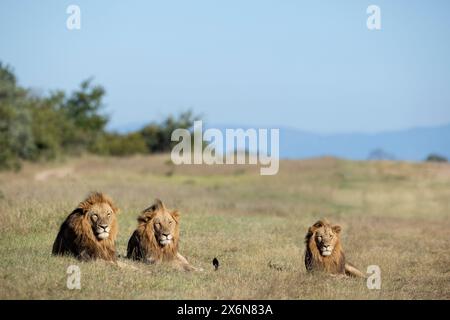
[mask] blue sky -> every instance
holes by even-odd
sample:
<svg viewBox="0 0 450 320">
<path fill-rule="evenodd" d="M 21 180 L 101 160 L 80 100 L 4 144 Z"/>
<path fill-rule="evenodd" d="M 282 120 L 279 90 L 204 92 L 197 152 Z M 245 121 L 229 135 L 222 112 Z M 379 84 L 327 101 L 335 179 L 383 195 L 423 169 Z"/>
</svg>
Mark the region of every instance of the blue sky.
<svg viewBox="0 0 450 320">
<path fill-rule="evenodd" d="M 305 1 L 223 0 L 121 1 L 1 0 L 0 5 L 0 60 L 13 66 L 21 84 L 43 93 L 51 89 L 73 90 L 82 80 L 92 76 L 107 89 L 106 109 L 111 115 L 111 126 L 116 128 L 133 123 L 141 123 L 157 120 L 169 113 L 191 108 L 204 115 L 209 124 L 229 124 L 287 126 L 322 133 L 347 132 L 375 132 L 450 123 L 450 1 L 378 1 Z M 382 30 L 371 31 L 366 28 L 366 7 L 375 3 L 381 8 Z M 81 7 L 81 30 L 69 31 L 66 27 L 66 7 L 75 3 Z"/>
</svg>

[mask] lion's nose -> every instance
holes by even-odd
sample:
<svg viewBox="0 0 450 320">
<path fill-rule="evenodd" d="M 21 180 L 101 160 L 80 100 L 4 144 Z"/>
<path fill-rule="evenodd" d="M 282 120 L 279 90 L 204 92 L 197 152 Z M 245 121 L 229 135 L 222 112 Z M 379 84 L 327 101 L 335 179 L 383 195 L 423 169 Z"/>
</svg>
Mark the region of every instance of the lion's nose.
<svg viewBox="0 0 450 320">
<path fill-rule="evenodd" d="M 171 233 L 162 233 L 164 236 L 168 237 L 170 234 Z"/>
<path fill-rule="evenodd" d="M 100 227 L 106 230 L 108 226 L 108 224 L 101 224 Z"/>
</svg>

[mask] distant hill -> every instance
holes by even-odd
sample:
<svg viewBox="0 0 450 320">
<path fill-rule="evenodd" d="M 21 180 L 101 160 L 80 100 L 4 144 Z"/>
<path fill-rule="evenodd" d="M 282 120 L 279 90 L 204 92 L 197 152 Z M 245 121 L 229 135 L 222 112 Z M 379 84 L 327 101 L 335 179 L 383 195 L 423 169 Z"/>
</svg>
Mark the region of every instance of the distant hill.
<svg viewBox="0 0 450 320">
<path fill-rule="evenodd" d="M 280 129 L 280 156 L 283 158 L 300 158 L 330 155 L 349 159 L 358 160 L 374 159 L 379 158 L 416 161 L 422 161 L 431 153 L 435 153 L 450 158 L 450 124 L 445 126 L 424 128 L 416 128 L 407 130 L 387 132 L 374 134 L 353 133 L 345 134 L 321 135 L 308 133 L 293 129 Z"/>
<path fill-rule="evenodd" d="M 292 128 L 280 127 L 280 158 L 296 159 L 326 156 L 331 156 L 354 160 L 376 160 L 385 159 L 390 160 L 394 159 L 399 160 L 422 161 L 431 153 L 437 154 L 450 159 L 450 124 L 442 126 L 415 128 L 404 130 L 384 132 L 374 134 L 358 133 L 328 134 L 316 134 Z M 208 125 L 224 132 L 226 128 L 240 128 L 247 129 L 251 126 L 223 125 Z M 115 129 L 120 132 L 127 132 L 139 129 L 142 125 L 134 124 Z"/>
</svg>

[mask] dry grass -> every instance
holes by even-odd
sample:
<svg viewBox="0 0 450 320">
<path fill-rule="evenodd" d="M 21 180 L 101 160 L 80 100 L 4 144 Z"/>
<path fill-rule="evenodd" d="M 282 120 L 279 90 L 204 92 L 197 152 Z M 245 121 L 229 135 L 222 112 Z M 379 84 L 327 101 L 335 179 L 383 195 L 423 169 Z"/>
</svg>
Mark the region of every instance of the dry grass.
<svg viewBox="0 0 450 320">
<path fill-rule="evenodd" d="M 167 155 L 121 159 L 88 157 L 50 165 L 27 165 L 21 173 L 0 173 L 0 299 L 87 299 L 98 298 L 161 299 L 257 299 L 450 299 L 450 166 L 443 164 L 417 164 L 390 162 L 351 162 L 327 158 L 302 161 L 282 161 L 277 176 L 259 176 L 258 168 L 245 166 L 195 166 L 175 167 L 169 164 Z M 159 266 L 145 266 L 135 263 L 140 271 L 121 270 L 103 262 L 81 263 L 72 258 L 60 258 L 50 256 L 52 243 L 62 220 L 90 190 L 101 190 L 111 195 L 120 206 L 118 252 L 124 255 L 128 238 L 135 227 L 137 214 L 156 197 L 163 199 L 168 206 L 180 209 L 182 215 L 181 236 L 181 252 L 192 264 L 206 269 L 203 273 L 182 273 Z M 364 270 L 370 264 L 380 265 L 382 272 L 382 290 L 368 290 L 363 280 L 342 279 L 316 274 L 306 274 L 303 263 L 303 238 L 308 226 L 322 216 L 342 225 L 344 249 L 349 260 Z M 67 290 L 66 285 L 66 268 L 72 264 L 80 265 L 82 290 Z M 213 271 L 211 261 L 217 255 L 222 265 L 217 272 Z"/>
</svg>

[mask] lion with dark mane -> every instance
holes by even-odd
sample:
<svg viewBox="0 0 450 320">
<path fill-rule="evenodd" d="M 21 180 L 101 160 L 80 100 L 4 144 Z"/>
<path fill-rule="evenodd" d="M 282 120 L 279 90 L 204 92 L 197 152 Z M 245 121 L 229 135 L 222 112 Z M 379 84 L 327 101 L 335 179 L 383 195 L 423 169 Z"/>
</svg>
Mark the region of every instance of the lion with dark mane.
<svg viewBox="0 0 450 320">
<path fill-rule="evenodd" d="M 146 263 L 151 264 L 166 262 L 170 263 L 178 269 L 186 271 L 201 271 L 201 269 L 196 268 L 189 264 L 187 260 L 178 252 L 179 242 L 179 229 L 180 217 L 178 211 L 171 211 L 166 208 L 161 200 L 157 199 L 153 205 L 143 211 L 138 218 L 138 226 L 129 240 L 127 251 L 127 258 L 134 260 L 142 261 Z"/>
<path fill-rule="evenodd" d="M 346 261 L 344 253 L 342 248 L 340 239 L 341 227 L 337 225 L 333 225 L 325 219 L 321 219 L 309 228 L 305 238 L 306 249 L 305 256 L 305 266 L 308 271 L 313 271 L 317 270 L 336 275 L 347 275 L 357 277 L 364 277 L 363 273 Z"/>
<path fill-rule="evenodd" d="M 118 211 L 111 198 L 102 193 L 93 192 L 73 210 L 62 224 L 53 245 L 52 254 L 57 255 L 72 255 L 83 261 L 100 259 L 116 262 L 115 242 L 118 230 L 116 215 Z"/>
</svg>

